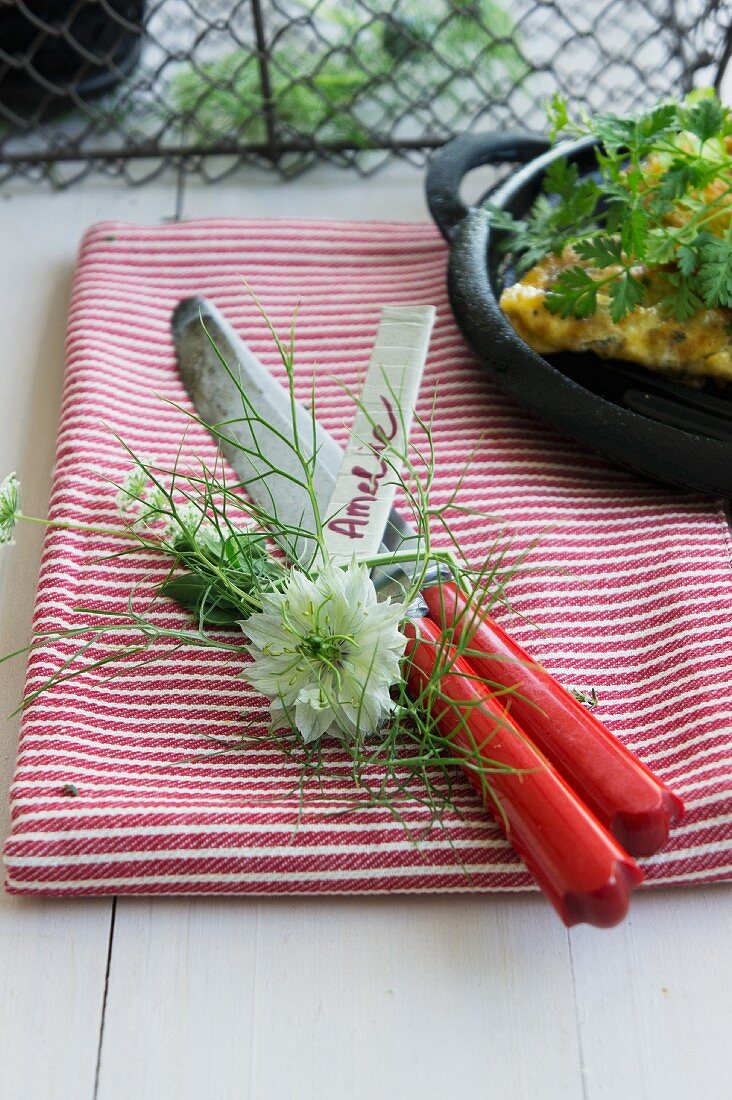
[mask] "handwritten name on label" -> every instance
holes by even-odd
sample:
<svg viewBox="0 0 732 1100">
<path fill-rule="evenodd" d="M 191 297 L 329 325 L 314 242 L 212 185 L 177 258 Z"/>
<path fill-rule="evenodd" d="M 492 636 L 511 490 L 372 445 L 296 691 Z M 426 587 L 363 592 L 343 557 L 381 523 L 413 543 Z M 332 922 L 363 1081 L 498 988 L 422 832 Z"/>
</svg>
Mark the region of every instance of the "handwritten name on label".
<svg viewBox="0 0 732 1100">
<path fill-rule="evenodd" d="M 388 425 L 386 429 L 380 424 L 372 426 L 371 439 L 368 445 L 371 453 L 378 462 L 377 468 L 370 468 L 366 465 L 354 465 L 350 470 L 351 477 L 359 479 L 355 487 L 360 495 L 354 496 L 346 502 L 344 515 L 334 517 L 327 525 L 328 530 L 352 540 L 359 540 L 365 538 L 365 531 L 371 522 L 373 509 L 379 497 L 380 489 L 389 472 L 389 464 L 382 456 L 385 450 L 397 439 L 399 428 L 397 414 L 390 399 L 382 395 L 380 399 L 382 403 L 388 419 Z"/>
<path fill-rule="evenodd" d="M 405 448 L 425 361 L 435 314 L 434 307 L 402 307 L 383 308 L 375 344 L 361 395 L 361 401 L 333 492 L 326 525 L 326 545 L 332 560 L 342 564 L 353 557 L 366 558 L 378 552 L 396 492 L 397 474 L 393 465 Z"/>
</svg>

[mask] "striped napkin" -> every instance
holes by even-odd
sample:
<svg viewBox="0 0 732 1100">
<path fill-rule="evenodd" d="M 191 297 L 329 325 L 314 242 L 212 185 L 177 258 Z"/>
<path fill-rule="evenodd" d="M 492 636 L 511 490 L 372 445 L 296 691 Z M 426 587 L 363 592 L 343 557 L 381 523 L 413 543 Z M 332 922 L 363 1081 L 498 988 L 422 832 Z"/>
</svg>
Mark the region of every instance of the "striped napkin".
<svg viewBox="0 0 732 1100">
<path fill-rule="evenodd" d="M 140 455 L 170 465 L 186 429 L 183 460 L 213 456 L 210 438 L 168 402 L 188 403 L 176 373 L 169 315 L 180 298 L 198 293 L 212 298 L 274 374 L 283 375 L 275 350 L 242 283 L 246 278 L 277 325 L 286 328 L 298 303 L 299 395 L 307 400 L 315 367 L 319 417 L 342 444 L 355 411 L 340 383 L 357 384 L 367 362 L 383 303 L 437 304 L 438 317 L 419 406 L 425 416 L 436 394 L 437 499 L 446 499 L 467 459 L 471 460 L 462 500 L 498 516 L 515 555 L 537 542 L 511 591 L 518 615 L 501 617 L 515 637 L 569 687 L 599 693 L 598 716 L 684 798 L 689 812 L 665 850 L 644 863 L 649 884 L 708 882 L 732 877 L 732 585 L 730 536 L 721 503 L 644 482 L 556 434 L 504 397 L 465 347 L 451 316 L 445 289 L 446 248 L 429 225 L 212 220 L 145 228 L 109 222 L 91 229 L 81 248 L 69 318 L 68 362 L 52 502 L 52 516 L 104 525 L 115 522 L 114 489 L 130 464 L 114 433 Z M 157 660 L 110 678 L 110 668 L 99 667 L 40 696 L 25 714 L 12 798 L 12 831 L 5 848 L 7 887 L 11 892 L 36 894 L 501 891 L 531 888 L 531 880 L 510 846 L 459 778 L 454 789 L 455 812 L 430 831 L 428 810 L 415 792 L 402 806 L 402 824 L 382 808 L 357 804 L 350 779 L 335 766 L 318 787 L 298 792 L 298 768 L 272 747 L 212 754 L 212 745 L 235 744 L 245 723 L 262 721 L 263 704 L 236 675 L 239 665 L 225 655 L 162 646 Z M 36 630 L 56 630 L 75 623 L 76 606 L 123 610 L 132 587 L 142 605 L 161 566 L 152 557 L 104 557 L 116 548 L 108 537 L 52 529 L 46 539 L 35 611 Z M 496 535 L 498 525 L 456 515 L 453 522 L 466 552 L 479 561 Z M 68 641 L 34 651 L 29 664 L 27 690 L 37 688 L 72 653 Z M 183 625 L 183 612 L 161 603 L 160 622 Z"/>
</svg>

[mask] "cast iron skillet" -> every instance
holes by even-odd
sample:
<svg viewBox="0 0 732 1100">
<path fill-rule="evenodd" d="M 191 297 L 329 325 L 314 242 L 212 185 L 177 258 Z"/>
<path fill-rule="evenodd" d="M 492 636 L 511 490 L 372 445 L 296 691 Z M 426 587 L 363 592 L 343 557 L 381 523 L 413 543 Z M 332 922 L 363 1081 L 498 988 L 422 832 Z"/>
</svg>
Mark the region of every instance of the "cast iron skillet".
<svg viewBox="0 0 732 1100">
<path fill-rule="evenodd" d="M 539 192 L 545 168 L 556 156 L 565 155 L 587 173 L 595 166 L 593 141 L 584 140 L 552 150 L 547 139 L 524 132 L 464 134 L 442 148 L 431 160 L 426 179 L 427 200 L 435 222 L 451 246 L 448 281 L 451 305 L 464 336 L 500 385 L 525 406 L 567 434 L 640 474 L 679 486 L 724 496 L 732 495 L 732 394 L 711 384 L 699 390 L 668 381 L 639 366 L 582 353 L 542 357 L 521 340 L 497 304 L 502 285 L 512 277 L 501 266 L 494 232 L 480 203 L 468 210 L 460 198 L 460 186 L 467 172 L 481 165 L 512 163 L 520 166 L 490 194 L 491 202 L 521 217 Z"/>
</svg>

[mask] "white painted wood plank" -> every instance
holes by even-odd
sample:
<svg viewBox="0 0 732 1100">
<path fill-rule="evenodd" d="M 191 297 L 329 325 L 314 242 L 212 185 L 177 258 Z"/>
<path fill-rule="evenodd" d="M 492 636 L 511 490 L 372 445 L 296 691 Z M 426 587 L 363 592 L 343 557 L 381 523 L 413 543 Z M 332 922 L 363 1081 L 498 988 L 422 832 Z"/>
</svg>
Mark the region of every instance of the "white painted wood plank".
<svg viewBox="0 0 732 1100">
<path fill-rule="evenodd" d="M 51 899 L 29 903 L 4 901 L 0 908 L 0 1094 L 4 1100 L 92 1100 L 103 998 L 111 903 L 107 901 L 87 901 L 76 904 Z"/>
<path fill-rule="evenodd" d="M 0 197 L 0 239 L 3 253 L 0 269 L 0 478 L 14 468 L 21 478 L 26 512 L 43 515 L 47 505 L 63 374 L 67 303 L 76 251 L 83 232 L 93 221 L 118 217 L 151 221 L 174 213 L 176 181 L 172 178 L 139 193 L 104 184 L 83 186 L 57 196 L 22 184 Z M 110 928 L 111 901 L 53 901 L 13 899 L 0 890 L 0 1095 L 6 1100 L 86 1100 L 93 1092 Z M 0 556 L 0 654 L 20 647 L 28 638 L 43 532 L 41 528 L 23 524 L 14 547 L 5 548 Z M 23 658 L 0 666 L 0 713 L 3 721 L 0 742 L 0 836 L 3 841 L 9 830 L 7 798 L 17 744 L 18 719 L 5 720 L 21 696 L 25 665 Z"/>
<path fill-rule="evenodd" d="M 213 185 L 207 185 L 193 178 L 185 180 L 183 196 L 183 216 L 187 219 L 199 217 L 229 217 L 258 218 L 262 217 L 352 220 L 381 219 L 395 221 L 412 221 L 427 220 L 429 216 L 424 196 L 423 172 L 408 163 L 396 162 L 368 179 L 360 179 L 353 174 L 324 165 L 317 166 L 294 181 L 281 180 L 275 172 L 254 168 L 240 172 Z"/>
<path fill-rule="evenodd" d="M 619 927 L 599 935 L 583 926 L 570 932 L 587 1100 L 686 1100 L 690 1097 L 721 1098 L 732 1096 L 732 887 L 721 886 L 688 890 L 669 890 L 637 896 L 628 919 Z"/>
<path fill-rule="evenodd" d="M 471 897 L 442 898 L 121 900 L 118 906 L 100 1074 L 99 1100 L 214 1097 L 218 1100 L 361 1100 L 397 1097 L 437 1100 L 450 1095 L 516 1100 L 539 1097 L 581 1098 L 582 1089 L 566 933 L 544 901 L 537 897 Z M 145 1050 L 145 1057 L 130 1057 L 130 1052 Z"/>
</svg>

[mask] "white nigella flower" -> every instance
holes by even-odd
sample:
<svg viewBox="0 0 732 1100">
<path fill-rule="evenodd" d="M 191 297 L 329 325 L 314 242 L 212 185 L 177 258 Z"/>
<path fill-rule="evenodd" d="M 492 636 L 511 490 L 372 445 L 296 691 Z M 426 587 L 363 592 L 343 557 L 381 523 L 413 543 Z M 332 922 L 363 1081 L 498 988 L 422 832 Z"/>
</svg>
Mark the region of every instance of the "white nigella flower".
<svg viewBox="0 0 732 1100">
<path fill-rule="evenodd" d="M 15 474 L 11 472 L 0 484 L 0 544 L 12 544 L 15 525 L 20 514 L 20 484 Z"/>
<path fill-rule="evenodd" d="M 403 615 L 402 605 L 377 601 L 375 589 L 365 565 L 352 563 L 345 571 L 328 563 L 313 580 L 293 568 L 283 590 L 262 596 L 262 611 L 254 613 L 240 625 L 251 641 L 247 648 L 254 659 L 242 675 L 258 690 L 269 697 L 272 730 L 294 725 L 307 744 L 336 729 L 353 738 L 375 731 L 391 709 L 390 688 L 400 677 L 400 661 L 407 640 L 398 628 Z"/>
</svg>

